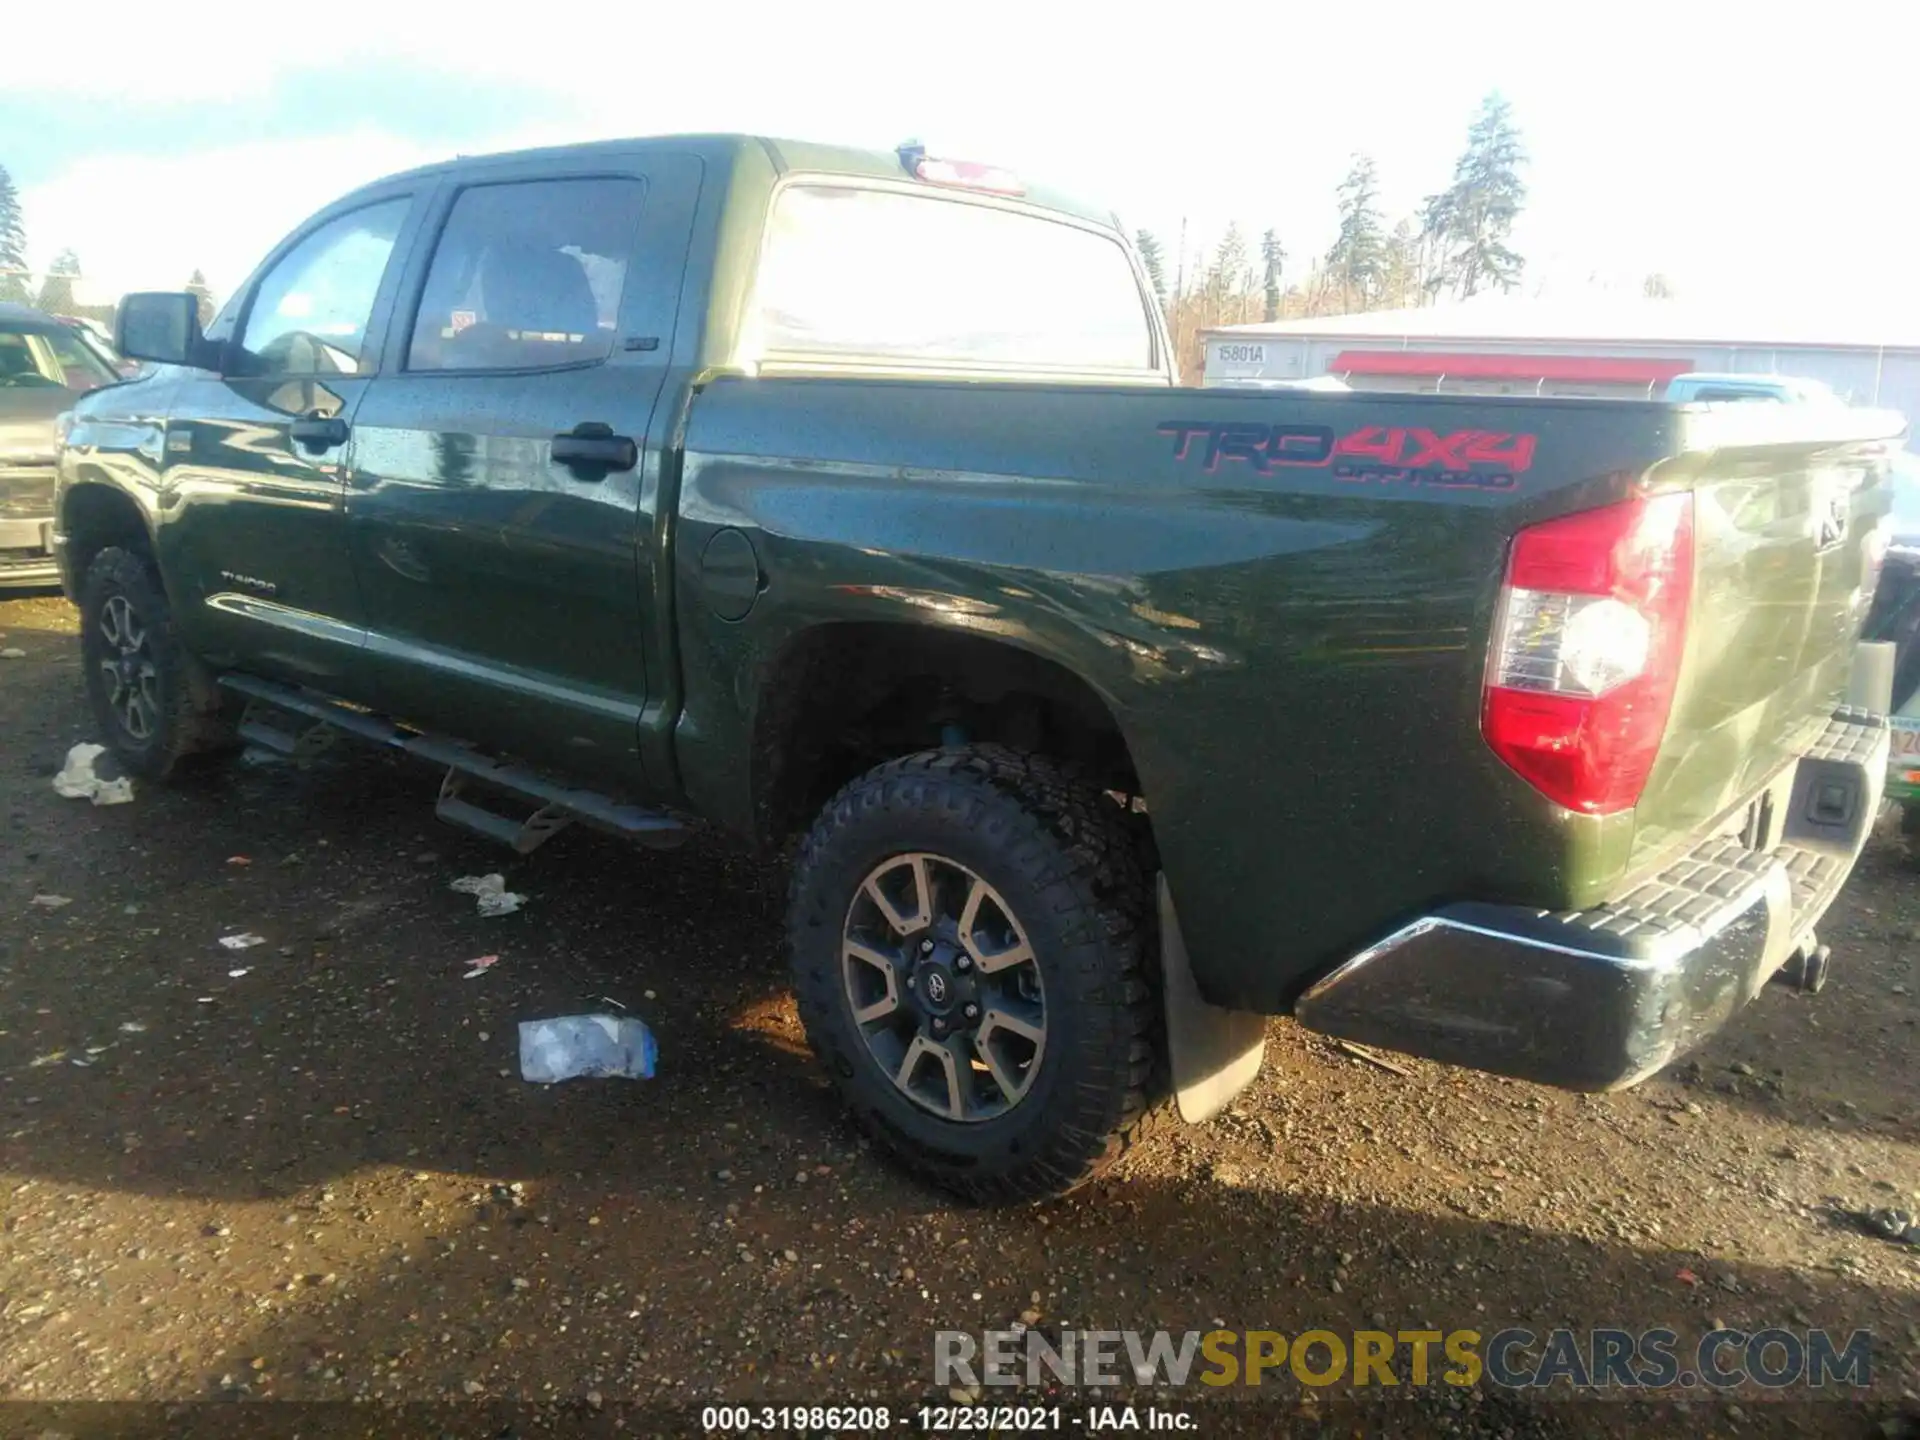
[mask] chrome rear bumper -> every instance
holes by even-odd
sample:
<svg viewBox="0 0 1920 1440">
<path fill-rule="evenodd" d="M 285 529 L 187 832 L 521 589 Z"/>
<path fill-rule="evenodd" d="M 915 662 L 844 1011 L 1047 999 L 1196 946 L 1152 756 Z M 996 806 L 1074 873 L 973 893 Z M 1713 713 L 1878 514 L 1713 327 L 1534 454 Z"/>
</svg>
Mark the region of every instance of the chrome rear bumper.
<svg viewBox="0 0 1920 1440">
<path fill-rule="evenodd" d="M 1871 829 L 1884 787 L 1889 740 L 1883 717 L 1843 709 L 1794 772 L 1778 845 L 1767 851 L 1748 849 L 1735 837 L 1716 836 L 1618 902 L 1586 912 L 1557 913 L 1478 903 L 1452 905 L 1418 920 L 1345 962 L 1304 994 L 1295 1009 L 1300 1022 L 1323 1033 L 1473 1068 L 1573 1089 L 1602 1090 L 1632 1086 L 1724 1025 L 1804 943 L 1845 881 Z"/>
</svg>

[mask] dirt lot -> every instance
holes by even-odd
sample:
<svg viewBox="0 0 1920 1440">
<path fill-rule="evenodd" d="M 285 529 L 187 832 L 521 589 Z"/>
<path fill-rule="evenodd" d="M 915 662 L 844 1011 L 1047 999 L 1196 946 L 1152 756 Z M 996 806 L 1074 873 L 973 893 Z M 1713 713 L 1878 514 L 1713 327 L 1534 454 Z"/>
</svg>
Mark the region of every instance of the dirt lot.
<svg viewBox="0 0 1920 1440">
<path fill-rule="evenodd" d="M 1688 1393 L 1681 1404 L 1520 1402 L 1483 1384 L 1360 1409 L 1286 1379 L 1254 1401 L 1205 1412 L 1201 1433 L 1892 1435 L 1907 1433 L 1920 1378 L 1920 1250 L 1856 1232 L 1832 1210 L 1920 1203 L 1920 875 L 1888 848 L 1873 850 L 1827 926 L 1837 977 L 1818 998 L 1773 988 L 1692 1062 L 1625 1094 L 1585 1098 L 1411 1061 L 1385 1070 L 1277 1021 L 1261 1082 L 1219 1123 L 1161 1133 L 1109 1180 L 1060 1204 L 1008 1214 L 961 1210 L 867 1154 L 814 1074 L 782 985 L 780 875 L 716 838 L 662 857 L 571 832 L 524 861 L 435 824 L 433 774 L 357 750 L 308 770 L 241 763 L 111 809 L 56 797 L 48 783 L 69 745 L 89 738 L 70 610 L 58 599 L 0 600 L 0 700 L 0 1333 L 0 1432 L 54 1400 L 438 1400 L 462 1407 L 554 1401 L 536 1415 L 666 1434 L 699 1428 L 699 1404 L 946 1400 L 931 1381 L 932 1332 L 1031 1322 L 1043 1327 L 1379 1329 L 1818 1327 L 1875 1333 L 1871 1400 Z M 515 1023 L 609 1005 L 643 1016 L 660 1037 L 660 1077 L 536 1087 L 518 1078 Z M 496 869 L 531 900 L 521 914 L 485 920 L 450 881 Z M 267 942 L 236 953 L 216 941 L 244 930 Z M 67 1409 L 63 1434 L 107 1413 Z M 489 953 L 500 963 L 472 980 L 466 962 Z"/>
</svg>

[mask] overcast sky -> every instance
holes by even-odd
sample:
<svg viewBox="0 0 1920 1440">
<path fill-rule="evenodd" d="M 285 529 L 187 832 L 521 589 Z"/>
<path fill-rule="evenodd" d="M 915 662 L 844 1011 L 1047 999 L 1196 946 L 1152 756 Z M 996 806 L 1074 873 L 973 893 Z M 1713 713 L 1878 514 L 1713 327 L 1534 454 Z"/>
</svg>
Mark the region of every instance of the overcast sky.
<svg viewBox="0 0 1920 1440">
<path fill-rule="evenodd" d="M 1763 301 L 1785 287 L 1920 317 L 1912 180 L 1920 133 L 1914 74 L 1920 9 L 1903 0 L 1762 6 L 1704 0 L 1317 4 L 1198 1 L 1130 12 L 1120 4 L 924 0 L 883 5 L 572 1 L 558 6 L 339 1 L 309 8 L 242 5 L 216 0 L 96 0 L 77 8 L 36 1 L 7 18 L 0 157 L 22 188 L 32 264 L 72 246 L 100 289 L 177 288 L 197 266 L 223 294 L 300 218 L 347 189 L 386 172 L 449 155 L 552 141 L 700 130 L 745 130 L 887 148 L 915 136 L 940 153 L 1001 163 L 1081 193 L 1174 240 L 1184 216 L 1196 247 L 1236 218 L 1253 236 L 1272 225 L 1298 260 L 1325 249 L 1333 233 L 1333 191 L 1356 149 L 1376 157 L 1391 221 L 1444 184 L 1481 96 L 1496 87 L 1510 98 L 1532 155 L 1532 197 L 1518 239 L 1534 280 L 1562 288 L 1596 274 L 1633 288 L 1649 270 L 1666 272 L 1685 299 Z"/>
</svg>

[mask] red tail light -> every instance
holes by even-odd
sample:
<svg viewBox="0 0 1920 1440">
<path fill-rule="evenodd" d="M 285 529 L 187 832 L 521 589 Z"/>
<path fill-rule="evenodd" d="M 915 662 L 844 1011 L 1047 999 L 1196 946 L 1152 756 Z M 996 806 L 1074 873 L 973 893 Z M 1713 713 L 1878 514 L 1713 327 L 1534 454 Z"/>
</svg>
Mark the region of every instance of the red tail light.
<svg viewBox="0 0 1920 1440">
<path fill-rule="evenodd" d="M 1641 795 L 1664 736 L 1684 648 L 1692 579 L 1693 507 L 1691 494 L 1677 492 L 1556 519 L 1522 531 L 1514 539 L 1488 666 L 1482 733 L 1502 760 L 1547 797 L 1570 810 L 1601 815 L 1632 808 Z"/>
</svg>

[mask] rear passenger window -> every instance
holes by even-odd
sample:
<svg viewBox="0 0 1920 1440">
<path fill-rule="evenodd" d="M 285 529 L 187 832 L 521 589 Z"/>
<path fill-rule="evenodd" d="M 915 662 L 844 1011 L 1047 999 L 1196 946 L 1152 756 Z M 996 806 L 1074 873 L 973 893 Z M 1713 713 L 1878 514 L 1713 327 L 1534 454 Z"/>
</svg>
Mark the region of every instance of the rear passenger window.
<svg viewBox="0 0 1920 1440">
<path fill-rule="evenodd" d="M 611 352 L 620 301 L 644 197 L 644 183 L 634 179 L 571 179 L 497 184 L 469 188 L 458 195 L 436 247 L 412 332 L 407 369 L 464 371 L 545 368 L 601 361 Z"/>
</svg>

